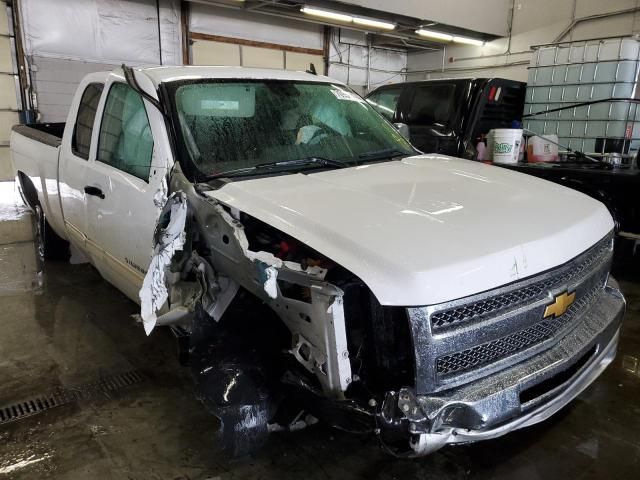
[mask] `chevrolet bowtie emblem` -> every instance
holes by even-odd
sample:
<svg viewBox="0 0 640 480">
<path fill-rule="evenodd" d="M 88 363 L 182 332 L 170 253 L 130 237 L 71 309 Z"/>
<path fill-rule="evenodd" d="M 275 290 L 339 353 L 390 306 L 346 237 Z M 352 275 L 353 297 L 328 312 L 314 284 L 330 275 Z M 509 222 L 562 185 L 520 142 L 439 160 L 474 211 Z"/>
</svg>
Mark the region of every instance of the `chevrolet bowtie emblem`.
<svg viewBox="0 0 640 480">
<path fill-rule="evenodd" d="M 545 319 L 551 316 L 556 318 L 564 314 L 570 306 L 571 306 L 575 299 L 575 292 L 569 293 L 564 291 L 563 293 L 555 297 L 553 303 L 546 306 L 543 317 Z"/>
</svg>

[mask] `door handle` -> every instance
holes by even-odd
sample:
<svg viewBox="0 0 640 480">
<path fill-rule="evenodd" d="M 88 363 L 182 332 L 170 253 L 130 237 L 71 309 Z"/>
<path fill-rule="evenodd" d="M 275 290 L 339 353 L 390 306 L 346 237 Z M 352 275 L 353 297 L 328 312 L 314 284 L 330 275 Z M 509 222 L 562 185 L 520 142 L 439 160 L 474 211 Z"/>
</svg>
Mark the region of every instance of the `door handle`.
<svg viewBox="0 0 640 480">
<path fill-rule="evenodd" d="M 96 196 L 100 198 L 100 199 L 104 199 L 106 197 L 105 196 L 101 189 L 97 187 L 93 186 L 85 186 L 84 188 L 84 192 L 88 195 Z"/>
</svg>

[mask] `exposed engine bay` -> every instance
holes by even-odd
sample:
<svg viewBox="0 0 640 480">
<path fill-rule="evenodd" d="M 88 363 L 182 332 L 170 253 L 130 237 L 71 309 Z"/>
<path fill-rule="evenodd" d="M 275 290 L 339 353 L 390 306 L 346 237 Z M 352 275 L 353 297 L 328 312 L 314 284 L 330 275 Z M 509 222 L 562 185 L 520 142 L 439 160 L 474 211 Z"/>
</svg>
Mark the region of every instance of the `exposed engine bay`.
<svg viewBox="0 0 640 480">
<path fill-rule="evenodd" d="M 383 392 L 412 384 L 414 373 L 406 309 L 381 306 L 361 280 L 328 258 L 299 241 L 245 213 L 236 211 L 202 194 L 203 185 L 194 186 L 176 174 L 170 188 L 171 194 L 161 212 L 155 237 L 156 254 L 146 277 L 164 277 L 167 292 L 151 323 L 142 315 L 148 332 L 156 325 L 170 325 L 182 341 L 181 359 L 190 362 L 200 400 L 222 421 L 221 437 L 224 447 L 236 454 L 249 451 L 261 443 L 269 430 L 296 429 L 318 419 L 336 427 L 364 433 L 376 431 L 376 416 L 384 399 Z M 150 309 L 152 294 L 142 288 L 143 312 Z M 169 262 L 159 262 L 154 259 L 168 257 L 163 245 L 171 245 Z M 183 236 L 175 232 L 175 224 L 184 226 Z M 175 247 L 175 238 L 181 238 L 181 246 Z"/>
</svg>

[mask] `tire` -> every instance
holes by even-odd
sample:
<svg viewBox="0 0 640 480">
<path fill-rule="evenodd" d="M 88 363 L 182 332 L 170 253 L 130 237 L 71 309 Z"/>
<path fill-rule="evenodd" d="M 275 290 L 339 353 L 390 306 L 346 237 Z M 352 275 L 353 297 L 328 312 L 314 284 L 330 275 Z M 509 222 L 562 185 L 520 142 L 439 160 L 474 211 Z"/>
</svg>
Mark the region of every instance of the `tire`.
<svg viewBox="0 0 640 480">
<path fill-rule="evenodd" d="M 266 442 L 269 435 L 268 426 L 269 419 L 273 416 L 273 405 L 258 355 L 244 339 L 228 330 L 208 316 L 198 304 L 191 334 L 189 351 L 190 357 L 189 362 L 194 382 L 196 396 L 209 412 L 219 419 L 220 424 L 216 439 L 219 447 L 228 455 L 235 458 L 241 457 L 255 452 Z"/>
<path fill-rule="evenodd" d="M 48 260 L 66 260 L 69 256 L 69 244 L 56 234 L 46 219 L 43 211 L 41 205 L 37 204 L 34 208 L 34 230 L 37 255 L 41 261 Z"/>
<path fill-rule="evenodd" d="M 15 184 L 17 187 L 18 192 L 24 204 L 30 208 L 31 208 L 30 203 L 25 193 L 24 188 L 22 184 L 22 178 L 20 174 L 18 174 L 15 178 Z"/>
</svg>

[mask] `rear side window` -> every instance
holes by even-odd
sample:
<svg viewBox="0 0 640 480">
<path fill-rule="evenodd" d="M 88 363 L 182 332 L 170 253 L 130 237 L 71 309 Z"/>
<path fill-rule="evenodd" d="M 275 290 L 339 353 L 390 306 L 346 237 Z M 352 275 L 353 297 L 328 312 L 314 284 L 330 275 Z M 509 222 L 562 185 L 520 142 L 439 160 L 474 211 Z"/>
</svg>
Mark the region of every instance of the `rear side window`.
<svg viewBox="0 0 640 480">
<path fill-rule="evenodd" d="M 87 86 L 82 95 L 74 127 L 72 139 L 72 150 L 75 155 L 84 159 L 88 159 L 94 122 L 97 109 L 101 94 L 103 90 L 103 84 L 97 83 L 92 83 Z"/>
<path fill-rule="evenodd" d="M 149 122 L 141 96 L 124 83 L 114 83 L 110 90 L 106 102 L 100 130 L 97 160 L 148 182 L 153 150 L 153 140 Z"/>
<path fill-rule="evenodd" d="M 366 99 L 374 108 L 376 110 L 386 118 L 392 122 L 394 115 L 402 89 L 401 87 L 397 88 L 390 88 L 375 92 Z"/>
<path fill-rule="evenodd" d="M 455 89 L 455 85 L 448 84 L 434 85 L 420 85 L 415 87 L 415 92 L 412 104 L 409 111 L 408 120 L 413 123 L 444 126 L 448 124 L 453 113 L 453 109 Z"/>
</svg>

